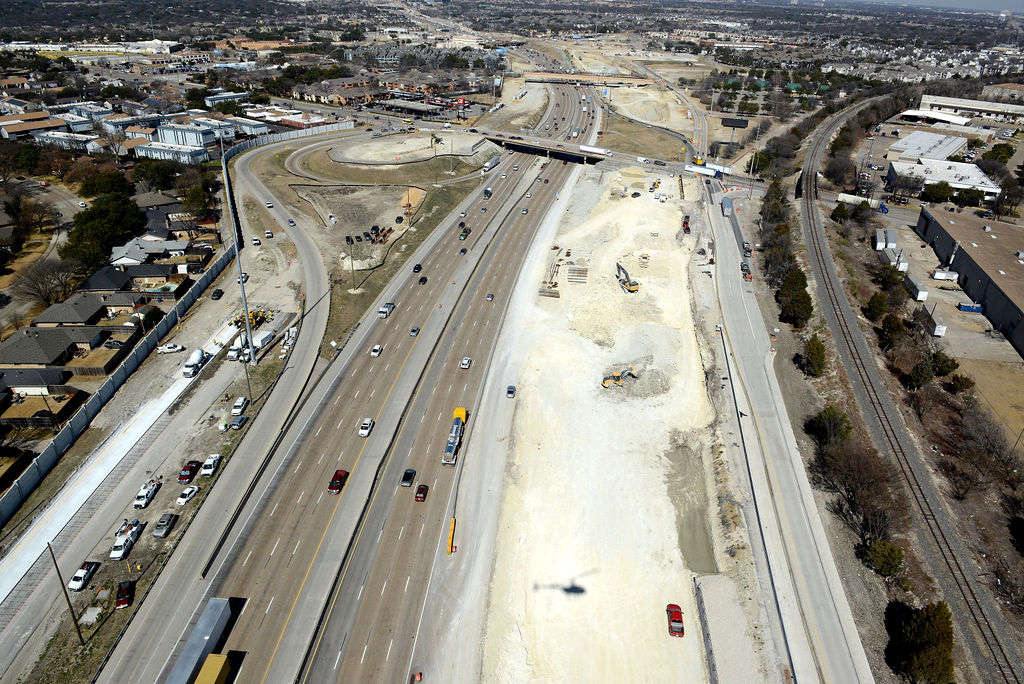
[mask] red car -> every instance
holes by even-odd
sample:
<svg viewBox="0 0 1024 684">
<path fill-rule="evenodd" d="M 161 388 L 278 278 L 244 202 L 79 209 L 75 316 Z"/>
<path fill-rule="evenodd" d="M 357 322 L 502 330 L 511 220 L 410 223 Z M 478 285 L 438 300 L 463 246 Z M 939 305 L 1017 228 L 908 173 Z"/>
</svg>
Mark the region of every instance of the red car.
<svg viewBox="0 0 1024 684">
<path fill-rule="evenodd" d="M 183 467 L 178 477 L 178 484 L 189 484 L 194 478 L 198 472 L 201 465 L 198 461 L 188 461 Z"/>
<path fill-rule="evenodd" d="M 415 502 L 424 502 L 426 498 L 428 491 L 429 487 L 425 484 L 421 484 L 417 486 L 415 494 Z"/>
<path fill-rule="evenodd" d="M 349 474 L 347 470 L 337 470 L 330 481 L 328 488 L 328 492 L 332 494 L 339 494 L 346 482 Z"/>
<path fill-rule="evenodd" d="M 128 607 L 130 605 L 132 597 L 132 586 L 133 584 L 130 580 L 126 580 L 119 583 L 116 595 L 115 610 Z"/>
<path fill-rule="evenodd" d="M 671 636 L 680 637 L 684 637 L 684 628 L 681 608 L 675 604 L 668 604 L 666 610 L 668 622 L 668 631 Z"/>
</svg>

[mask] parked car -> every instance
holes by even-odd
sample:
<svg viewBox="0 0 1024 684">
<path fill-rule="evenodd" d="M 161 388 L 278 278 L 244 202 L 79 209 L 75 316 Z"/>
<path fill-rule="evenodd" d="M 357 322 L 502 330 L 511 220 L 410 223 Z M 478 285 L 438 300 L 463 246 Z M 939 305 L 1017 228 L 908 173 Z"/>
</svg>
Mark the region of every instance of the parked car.
<svg viewBox="0 0 1024 684">
<path fill-rule="evenodd" d="M 371 357 L 378 357 L 382 354 L 383 346 L 379 344 L 376 345 L 374 345 L 370 352 Z"/>
<path fill-rule="evenodd" d="M 189 484 L 194 478 L 198 472 L 201 465 L 198 461 L 190 460 L 182 468 L 177 479 L 179 484 Z"/>
<path fill-rule="evenodd" d="M 211 454 L 204 462 L 200 470 L 200 476 L 207 477 L 212 477 L 219 465 L 221 459 L 220 454 Z"/>
<path fill-rule="evenodd" d="M 668 624 L 668 634 L 674 637 L 684 637 L 684 627 L 681 608 L 675 604 L 668 604 L 666 609 Z"/>
<path fill-rule="evenodd" d="M 133 582 L 130 580 L 126 580 L 119 583 L 116 594 L 115 605 L 115 610 L 125 608 L 130 606 L 132 600 L 133 588 Z"/>
<path fill-rule="evenodd" d="M 333 494 L 339 494 L 344 486 L 349 475 L 348 471 L 340 469 L 335 472 L 330 481 L 328 487 L 328 493 Z"/>
<path fill-rule="evenodd" d="M 233 430 L 241 430 L 250 418 L 246 415 L 241 415 L 236 417 L 235 417 L 229 427 Z"/>
<path fill-rule="evenodd" d="M 365 438 L 369 436 L 375 424 L 374 420 L 370 418 L 365 418 L 361 423 L 358 432 L 359 436 Z"/>
<path fill-rule="evenodd" d="M 201 489 L 197 486 L 193 485 L 184 489 L 175 502 L 179 506 L 184 506 L 196 496 Z"/>
<path fill-rule="evenodd" d="M 416 487 L 415 500 L 417 502 L 424 502 L 426 498 L 429 488 L 427 484 L 421 484 Z"/>
<path fill-rule="evenodd" d="M 185 347 L 181 345 L 173 343 L 169 343 L 157 347 L 158 354 L 164 354 L 175 353 L 180 352 L 185 350 Z"/>
<path fill-rule="evenodd" d="M 239 396 L 232 405 L 231 414 L 233 416 L 241 416 L 250 403 L 247 397 L 243 396 Z"/>
<path fill-rule="evenodd" d="M 410 487 L 413 483 L 415 479 L 416 473 L 415 469 L 410 468 L 405 470 L 402 477 L 400 482 L 400 486 L 405 487 Z"/>
<path fill-rule="evenodd" d="M 255 246 L 260 246 L 261 244 L 261 239 L 254 235 L 251 238 L 252 244 Z"/>
<path fill-rule="evenodd" d="M 272 231 L 268 230 L 264 230 L 264 237 L 268 239 L 272 239 L 273 235 Z"/>
<path fill-rule="evenodd" d="M 246 283 L 249 279 L 249 274 L 246 272 L 242 272 L 241 276 L 237 279 L 236 279 L 238 283 Z"/>
<path fill-rule="evenodd" d="M 125 344 L 121 341 L 111 339 L 104 342 L 103 346 L 108 349 L 118 349 L 122 348 Z"/>
<path fill-rule="evenodd" d="M 100 566 L 100 562 L 86 561 L 82 565 L 78 571 L 76 571 L 67 586 L 70 591 L 80 591 L 84 589 L 91 578 Z"/>
<path fill-rule="evenodd" d="M 164 513 L 159 519 L 154 528 L 153 535 L 156 538 L 165 538 L 168 536 L 175 525 L 179 517 L 178 515 L 170 513 Z"/>
<path fill-rule="evenodd" d="M 224 291 L 220 289 L 215 289 L 211 295 L 211 299 L 215 301 L 220 299 L 224 296 Z"/>
<path fill-rule="evenodd" d="M 83 201 L 79 201 L 78 204 L 78 206 L 84 208 L 87 206 L 85 202 Z"/>
</svg>

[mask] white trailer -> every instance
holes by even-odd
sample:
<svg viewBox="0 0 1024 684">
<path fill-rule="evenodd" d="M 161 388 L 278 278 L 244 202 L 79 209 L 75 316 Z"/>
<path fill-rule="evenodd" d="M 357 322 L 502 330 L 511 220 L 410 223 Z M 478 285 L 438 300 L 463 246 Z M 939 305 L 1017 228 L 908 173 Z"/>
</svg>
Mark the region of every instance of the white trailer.
<svg viewBox="0 0 1024 684">
<path fill-rule="evenodd" d="M 959 276 L 958 272 L 949 270 L 937 269 L 931 274 L 932 279 L 939 280 L 958 281 Z"/>
<path fill-rule="evenodd" d="M 928 294 L 928 289 L 919 281 L 908 273 L 905 278 L 905 286 L 913 298 L 917 301 L 923 301 L 927 300 Z"/>
<path fill-rule="evenodd" d="M 611 152 L 611 150 L 607 148 L 596 147 L 587 145 L 580 145 L 579 148 L 581 152 L 596 154 L 609 155 Z"/>
</svg>

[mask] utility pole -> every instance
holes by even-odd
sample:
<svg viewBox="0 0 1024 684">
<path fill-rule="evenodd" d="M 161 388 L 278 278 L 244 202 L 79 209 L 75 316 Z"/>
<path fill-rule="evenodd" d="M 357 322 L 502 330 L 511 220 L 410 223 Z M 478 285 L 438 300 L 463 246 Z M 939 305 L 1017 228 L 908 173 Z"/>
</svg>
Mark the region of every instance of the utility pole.
<svg viewBox="0 0 1024 684">
<path fill-rule="evenodd" d="M 254 400 L 248 368 L 249 363 L 255 363 L 255 350 L 253 342 L 249 314 L 243 279 L 236 225 L 237 218 L 234 214 L 234 209 L 231 205 L 231 200 L 225 187 L 225 198 L 228 204 L 228 213 L 233 244 L 235 249 L 235 257 L 243 309 L 243 315 L 249 351 L 249 361 L 243 364 L 250 398 Z M 228 178 L 227 169 L 227 163 L 224 156 L 223 136 L 219 137 L 221 155 L 222 175 L 226 182 Z"/>
<path fill-rule="evenodd" d="M 81 646 L 85 647 L 85 642 L 83 637 L 69 596 L 67 592 L 67 588 L 64 583 L 50 542 L 46 543 L 55 567 L 58 581 L 61 587 L 69 609 L 70 614 L 78 636 Z"/>
</svg>

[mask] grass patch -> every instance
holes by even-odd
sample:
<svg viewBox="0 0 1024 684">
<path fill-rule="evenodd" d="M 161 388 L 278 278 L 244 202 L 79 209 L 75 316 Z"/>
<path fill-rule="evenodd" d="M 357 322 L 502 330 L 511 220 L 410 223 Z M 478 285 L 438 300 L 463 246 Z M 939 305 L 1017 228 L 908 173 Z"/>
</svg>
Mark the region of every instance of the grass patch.
<svg viewBox="0 0 1024 684">
<path fill-rule="evenodd" d="M 481 164 L 466 161 L 461 157 L 441 156 L 422 161 L 398 165 L 379 166 L 341 163 L 332 161 L 326 151 L 318 151 L 303 157 L 302 167 L 315 175 L 331 179 L 340 183 L 361 184 L 396 184 L 424 185 L 469 174 L 481 168 Z"/>
<path fill-rule="evenodd" d="M 321 354 L 328 359 L 334 351 L 329 342 L 335 341 L 340 348 L 359 320 L 398 270 L 405 267 L 408 259 L 441 222 L 446 218 L 473 189 L 476 185 L 469 183 L 461 183 L 429 189 L 422 205 L 421 218 L 415 223 L 415 230 L 408 230 L 390 251 L 384 263 L 370 271 L 356 271 L 356 283 L 362 283 L 354 293 L 350 291 L 352 284 L 350 274 L 346 273 L 345 279 L 334 284 L 331 293 L 331 309 Z"/>
<path fill-rule="evenodd" d="M 598 144 L 624 153 L 663 159 L 670 159 L 679 157 L 682 142 L 678 139 L 654 128 L 650 128 L 623 120 L 613 114 L 604 119 L 604 134 Z"/>
</svg>

